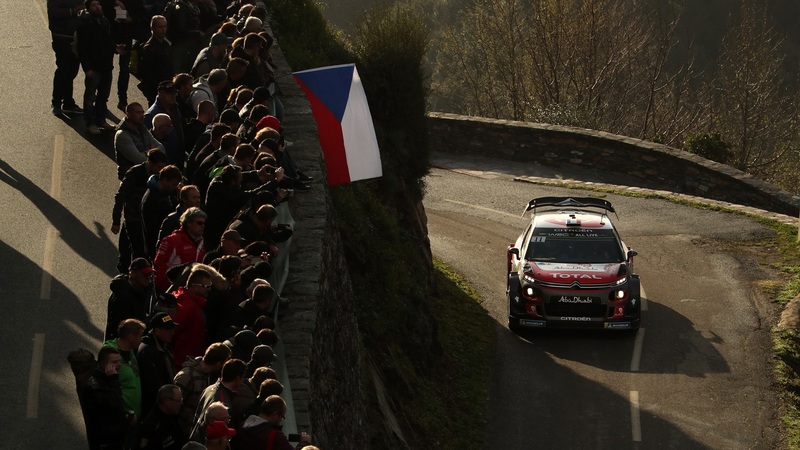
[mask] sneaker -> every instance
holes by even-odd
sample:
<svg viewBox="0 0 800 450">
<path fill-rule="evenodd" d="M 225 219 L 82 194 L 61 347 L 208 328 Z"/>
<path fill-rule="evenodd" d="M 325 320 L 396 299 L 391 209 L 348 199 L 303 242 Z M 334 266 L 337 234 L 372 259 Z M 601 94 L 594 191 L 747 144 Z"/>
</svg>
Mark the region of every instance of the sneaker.
<svg viewBox="0 0 800 450">
<path fill-rule="evenodd" d="M 307 183 L 312 181 L 315 179 L 312 177 L 308 176 L 301 171 L 299 171 L 297 172 L 298 176 L 297 179 L 302 182 Z"/>
<path fill-rule="evenodd" d="M 57 117 L 62 117 L 63 115 L 63 110 L 58 106 L 53 106 L 52 109 L 52 114 Z"/>
<path fill-rule="evenodd" d="M 83 114 L 84 110 L 78 106 L 77 105 L 67 106 L 65 105 L 62 110 L 66 113 L 75 114 Z"/>
<path fill-rule="evenodd" d="M 103 132 L 102 131 L 97 125 L 89 125 L 87 128 L 88 133 L 94 135 L 99 135 Z"/>
</svg>

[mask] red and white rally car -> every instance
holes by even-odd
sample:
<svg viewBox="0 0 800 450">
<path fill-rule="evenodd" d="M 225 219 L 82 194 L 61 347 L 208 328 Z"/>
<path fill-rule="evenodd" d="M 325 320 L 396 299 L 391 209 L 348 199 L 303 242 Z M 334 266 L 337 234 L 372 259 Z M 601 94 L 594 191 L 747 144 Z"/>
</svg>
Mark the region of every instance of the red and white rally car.
<svg viewBox="0 0 800 450">
<path fill-rule="evenodd" d="M 530 223 L 516 241 L 508 246 L 508 326 L 513 332 L 528 328 L 595 328 L 635 330 L 639 328 L 641 312 L 640 285 L 639 277 L 633 273 L 633 258 L 637 253 L 623 243 L 608 216 L 609 211 L 616 214 L 610 202 L 598 198 L 542 197 L 530 201 L 524 212 L 533 210 Z"/>
</svg>

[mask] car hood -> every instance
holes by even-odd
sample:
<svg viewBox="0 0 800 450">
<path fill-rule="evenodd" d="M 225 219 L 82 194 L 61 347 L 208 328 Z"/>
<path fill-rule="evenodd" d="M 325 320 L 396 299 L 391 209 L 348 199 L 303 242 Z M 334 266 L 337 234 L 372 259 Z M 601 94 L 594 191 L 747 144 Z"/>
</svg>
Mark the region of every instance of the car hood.
<svg viewBox="0 0 800 450">
<path fill-rule="evenodd" d="M 534 278 L 540 281 L 554 283 L 571 283 L 576 281 L 582 284 L 604 284 L 614 282 L 622 278 L 618 275 L 620 267 L 623 263 L 602 263 L 598 264 L 582 263 L 542 262 L 527 262 L 533 270 Z"/>
</svg>

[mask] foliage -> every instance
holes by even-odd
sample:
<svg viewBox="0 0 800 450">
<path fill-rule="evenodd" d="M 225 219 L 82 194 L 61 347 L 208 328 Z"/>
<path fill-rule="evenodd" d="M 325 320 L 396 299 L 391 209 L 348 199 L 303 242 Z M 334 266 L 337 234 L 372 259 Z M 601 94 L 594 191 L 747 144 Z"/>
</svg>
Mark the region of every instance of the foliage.
<svg viewBox="0 0 800 450">
<path fill-rule="evenodd" d="M 723 140 L 719 133 L 702 133 L 698 134 L 693 134 L 688 137 L 685 144 L 686 150 L 701 157 L 715 161 L 723 164 L 727 164 L 733 156 L 731 149 L 731 145 Z"/>
</svg>

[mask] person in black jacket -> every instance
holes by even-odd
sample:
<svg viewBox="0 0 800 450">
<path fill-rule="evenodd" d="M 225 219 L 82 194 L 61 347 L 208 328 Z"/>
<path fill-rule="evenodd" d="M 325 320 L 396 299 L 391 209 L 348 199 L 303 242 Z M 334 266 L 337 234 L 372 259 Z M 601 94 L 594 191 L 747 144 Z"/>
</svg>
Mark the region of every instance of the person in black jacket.
<svg viewBox="0 0 800 450">
<path fill-rule="evenodd" d="M 76 105 L 73 95 L 73 81 L 77 75 L 80 67 L 79 61 L 72 49 L 74 34 L 80 22 L 79 17 L 84 8 L 83 0 L 47 0 L 48 23 L 52 38 L 52 48 L 55 54 L 56 64 L 53 80 L 52 103 L 52 113 L 57 116 L 61 116 L 63 112 L 79 114 L 84 111 Z"/>
<path fill-rule="evenodd" d="M 139 72 L 141 80 L 138 87 L 151 105 L 155 102 L 159 83 L 171 79 L 176 73 L 174 69 L 172 55 L 172 44 L 166 39 L 168 23 L 165 17 L 160 15 L 154 15 L 150 21 L 151 36 L 142 48 L 139 63 Z"/>
<path fill-rule="evenodd" d="M 167 163 L 167 156 L 162 150 L 154 149 L 147 152 L 147 160 L 143 163 L 134 166 L 126 172 L 114 197 L 114 206 L 112 212 L 112 222 L 111 233 L 120 234 L 119 245 L 119 256 L 117 268 L 123 274 L 133 258 L 144 257 L 148 254 L 145 249 L 144 234 L 141 219 L 141 204 L 142 198 L 147 189 L 147 182 L 150 176 L 159 172 Z M 122 223 L 123 215 L 125 220 L 124 227 Z"/>
<path fill-rule="evenodd" d="M 167 384 L 159 388 L 157 395 L 157 405 L 145 418 L 141 424 L 139 431 L 137 448 L 151 450 L 180 450 L 188 439 L 180 428 L 177 418 L 183 402 L 183 398 L 180 388 L 173 384 Z"/>
<path fill-rule="evenodd" d="M 175 373 L 173 366 L 173 356 L 169 347 L 174 335 L 174 331 L 177 325 L 169 314 L 160 311 L 152 317 L 149 323 L 150 330 L 143 338 L 137 353 L 137 359 L 139 366 L 142 391 L 142 416 L 147 416 L 157 401 L 157 393 L 162 386 L 172 383 Z"/>
<path fill-rule="evenodd" d="M 187 209 L 193 207 L 201 208 L 201 198 L 199 190 L 196 185 L 184 185 L 179 192 L 179 203 L 175 210 L 167 215 L 162 222 L 160 228 L 157 241 L 158 242 L 181 227 L 180 218 Z"/>
<path fill-rule="evenodd" d="M 98 365 L 82 390 L 83 404 L 83 413 L 88 441 L 90 450 L 122 450 L 129 423 L 129 414 L 124 407 L 118 373 L 121 366 L 121 357 L 119 351 L 110 347 L 102 347 L 98 355 Z"/>
<path fill-rule="evenodd" d="M 143 258 L 137 258 L 130 265 L 128 275 L 122 274 L 118 275 L 112 279 L 110 286 L 112 293 L 108 300 L 107 313 L 107 319 L 104 342 L 118 337 L 117 333 L 119 324 L 124 320 L 133 318 L 144 321 L 149 311 L 153 293 L 151 282 L 151 277 L 153 270 L 149 262 Z"/>
<path fill-rule="evenodd" d="M 177 166 L 169 165 L 161 169 L 157 175 L 152 175 L 148 181 L 147 189 L 142 198 L 141 210 L 146 249 L 149 257 L 154 258 L 159 243 L 158 238 L 160 228 L 163 221 L 175 208 L 178 203 L 176 196 L 183 178 L 180 170 Z"/>
<path fill-rule="evenodd" d="M 77 28 L 75 33 L 78 58 L 85 74 L 83 105 L 85 122 L 89 133 L 97 135 L 104 129 L 107 104 L 112 82 L 113 60 L 115 53 L 123 51 L 122 47 L 116 45 L 112 39 L 109 20 L 104 16 L 100 0 L 86 0 L 84 4 L 88 12 L 81 15 L 81 23 Z"/>
<path fill-rule="evenodd" d="M 287 408 L 285 401 L 280 396 L 272 395 L 265 399 L 261 406 L 259 415 L 252 415 L 247 418 L 233 441 L 235 448 L 242 450 L 259 450 L 267 448 L 268 442 L 272 441 L 271 450 L 299 450 L 306 446 L 311 444 L 311 436 L 307 433 L 301 432 L 298 444 L 293 447 L 283 432 L 281 423 L 285 415 Z"/>
</svg>

